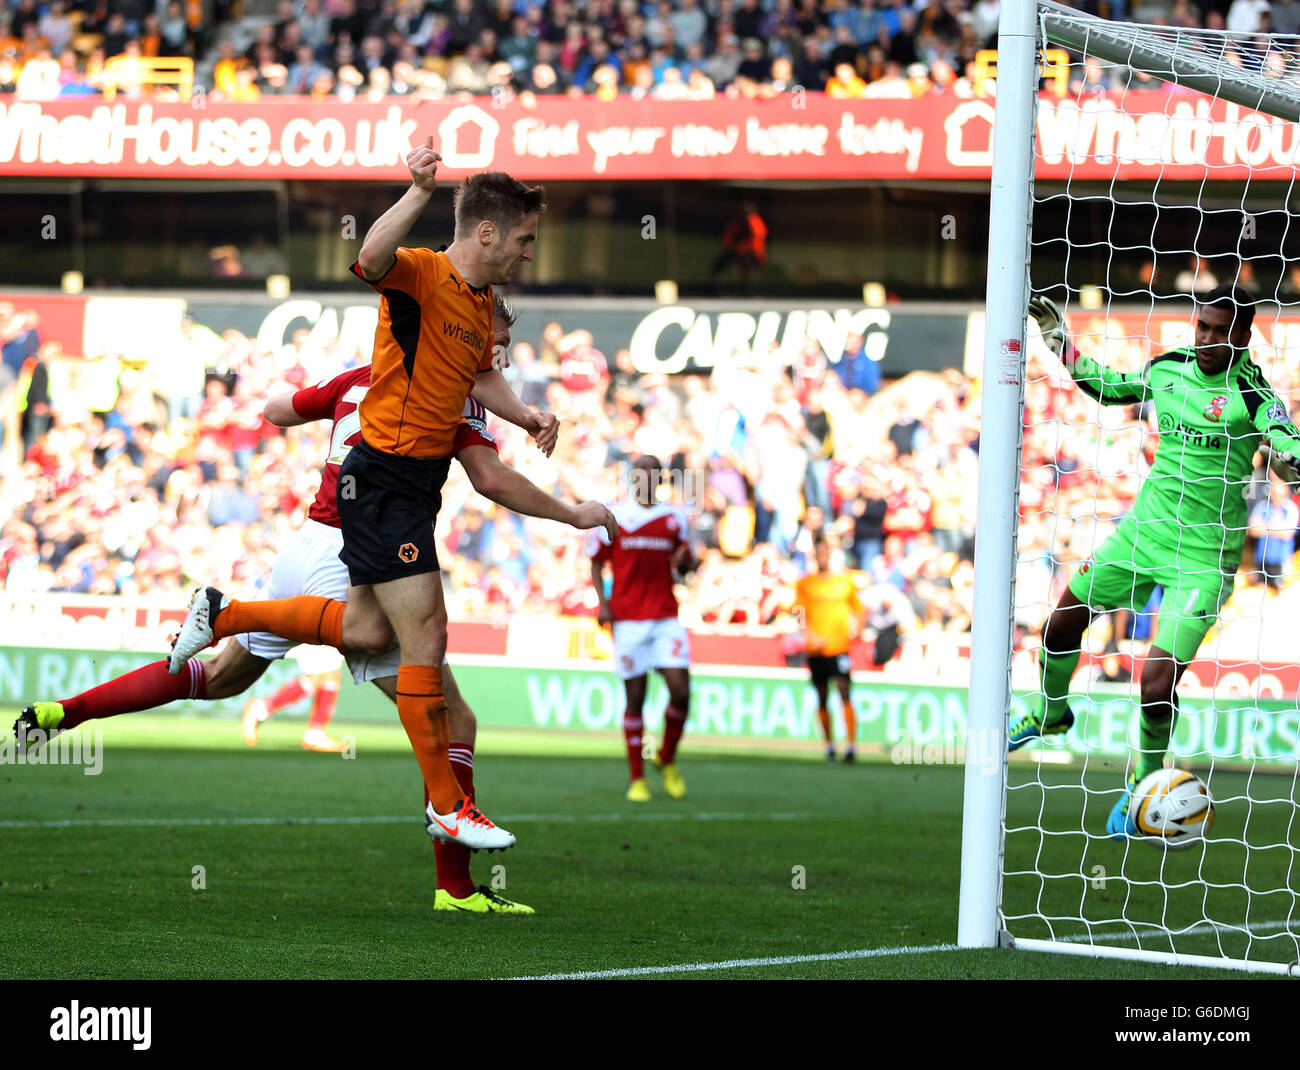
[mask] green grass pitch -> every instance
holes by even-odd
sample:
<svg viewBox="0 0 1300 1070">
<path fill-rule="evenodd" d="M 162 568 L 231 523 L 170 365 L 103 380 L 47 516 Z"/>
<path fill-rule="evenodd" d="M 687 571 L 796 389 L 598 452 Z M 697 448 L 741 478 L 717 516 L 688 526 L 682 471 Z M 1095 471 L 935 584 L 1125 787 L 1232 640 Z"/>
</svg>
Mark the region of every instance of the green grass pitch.
<svg viewBox="0 0 1300 1070">
<path fill-rule="evenodd" d="M 617 739 L 483 731 L 475 764 L 483 809 L 520 837 L 512 851 L 474 857 L 475 880 L 505 879 L 504 893 L 538 908 L 533 918 L 433 913 L 433 853 L 421 823 L 419 774 L 399 727 L 335 724 L 333 732 L 355 737 L 355 759 L 304 752 L 298 744 L 301 722 L 280 718 L 264 727 L 262 745 L 248 750 L 231 721 L 135 715 L 102 724 L 103 772 L 89 777 L 77 766 L 0 765 L 0 904 L 7 931 L 0 975 L 6 978 L 488 978 L 657 969 L 650 977 L 827 978 L 1188 978 L 1188 969 L 1020 952 L 932 950 L 956 940 L 963 771 L 941 766 L 827 765 L 817 754 L 736 752 L 685 743 L 680 761 L 691 793 L 684 803 L 667 799 L 650 771 L 654 802 L 634 805 L 623 800 L 625 769 Z M 1293 778 L 1254 778 L 1250 794 L 1276 796 L 1277 806 L 1222 802 L 1211 849 L 1174 855 L 1087 838 L 1078 831 L 1079 773 L 1043 766 L 1044 783 L 1011 793 L 1010 823 L 1028 824 L 1042 807 L 1055 836 L 1016 832 L 1008 840 L 1009 867 L 1059 875 L 1007 878 L 1007 911 L 1059 916 L 1058 935 L 1082 935 L 1080 916 L 1195 923 L 1204 907 L 1255 922 L 1250 937 L 1208 933 L 1180 938 L 1180 951 L 1240 953 L 1249 938 L 1258 958 L 1295 958 L 1277 945 L 1278 921 L 1296 926 L 1295 890 L 1259 896 L 1244 889 L 1296 889 Z M 1103 823 L 1115 775 L 1088 776 L 1090 824 Z M 703 964 L 841 954 L 857 956 L 706 969 Z M 1246 777 L 1214 775 L 1219 799 L 1245 794 Z M 1249 857 L 1237 843 L 1249 812 L 1251 841 L 1280 845 Z M 1044 935 L 1042 921 L 1014 925 L 1020 936 Z M 1019 767 L 1014 783 L 1035 783 L 1037 770 Z M 1197 970 L 1189 976 L 1241 977 L 1237 973 Z"/>
</svg>

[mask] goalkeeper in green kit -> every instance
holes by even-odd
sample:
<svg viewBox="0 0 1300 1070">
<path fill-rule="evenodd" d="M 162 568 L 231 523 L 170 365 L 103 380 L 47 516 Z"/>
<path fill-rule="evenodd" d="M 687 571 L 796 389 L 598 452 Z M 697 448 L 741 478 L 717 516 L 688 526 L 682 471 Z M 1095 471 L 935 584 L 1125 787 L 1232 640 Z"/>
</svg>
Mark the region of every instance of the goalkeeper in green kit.
<svg viewBox="0 0 1300 1070">
<path fill-rule="evenodd" d="M 1255 300 L 1239 287 L 1221 286 L 1198 299 L 1193 346 L 1156 355 L 1139 373 L 1120 374 L 1077 352 L 1058 308 L 1044 297 L 1031 298 L 1028 310 L 1082 392 L 1106 405 L 1154 404 L 1160 439 L 1155 459 L 1132 508 L 1115 531 L 1077 571 L 1044 628 L 1041 651 L 1041 695 L 1008 728 L 1012 751 L 1033 739 L 1068 732 L 1075 720 L 1066 700 L 1086 630 L 1097 612 L 1144 606 L 1156 585 L 1163 588 L 1158 628 L 1140 677 L 1140 752 L 1122 796 L 1110 813 L 1106 831 L 1118 841 L 1138 833 L 1128 814 L 1131 790 L 1139 780 L 1162 767 L 1178 711 L 1177 684 L 1233 589 L 1247 531 L 1247 495 L 1257 450 L 1268 454 L 1273 471 L 1290 484 L 1300 480 L 1300 433 L 1248 354 Z"/>
</svg>

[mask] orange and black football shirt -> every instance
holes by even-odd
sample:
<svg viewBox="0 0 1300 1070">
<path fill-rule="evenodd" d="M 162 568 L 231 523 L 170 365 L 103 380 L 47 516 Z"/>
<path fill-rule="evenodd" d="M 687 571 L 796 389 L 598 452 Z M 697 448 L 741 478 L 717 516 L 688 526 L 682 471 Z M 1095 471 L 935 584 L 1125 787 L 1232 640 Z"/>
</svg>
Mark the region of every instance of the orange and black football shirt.
<svg viewBox="0 0 1300 1070">
<path fill-rule="evenodd" d="M 863 610 L 852 578 L 844 573 L 840 575 L 817 573 L 803 577 L 796 585 L 795 604 L 803 608 L 807 653 L 818 656 L 837 656 L 849 652 L 853 624 L 861 615 Z"/>
<path fill-rule="evenodd" d="M 359 406 L 363 439 L 372 449 L 407 457 L 440 457 L 450 455 L 465 403 L 479 372 L 491 369 L 493 352 L 492 314 L 493 298 L 491 287 L 473 288 L 461 278 L 444 253 L 424 248 L 398 248 L 393 266 L 380 280 L 367 283 L 382 296 L 376 330 L 369 389 Z M 357 263 L 350 270 L 365 281 Z"/>
</svg>

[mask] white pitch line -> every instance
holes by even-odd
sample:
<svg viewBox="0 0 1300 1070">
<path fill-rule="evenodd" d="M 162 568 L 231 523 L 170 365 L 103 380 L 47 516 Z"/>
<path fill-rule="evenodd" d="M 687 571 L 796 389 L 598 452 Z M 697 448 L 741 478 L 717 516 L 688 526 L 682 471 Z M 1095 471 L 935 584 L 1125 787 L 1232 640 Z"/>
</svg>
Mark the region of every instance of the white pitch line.
<svg viewBox="0 0 1300 1070">
<path fill-rule="evenodd" d="M 42 821 L 0 821 L 0 829 L 124 827 L 193 826 L 353 825 L 419 823 L 420 816 L 405 815 L 401 816 L 311 816 L 198 818 L 77 819 Z M 503 815 L 496 820 L 502 825 L 538 822 L 557 823 L 593 823 L 694 821 L 703 822 L 748 821 L 792 821 L 810 819 L 815 815 L 804 813 L 758 813 L 700 812 L 696 813 L 654 813 L 538 814 Z"/>
<path fill-rule="evenodd" d="M 641 967 L 514 977 L 502 979 L 533 981 L 542 980 L 593 980 L 692 972 L 701 972 L 750 967 L 864 959 L 910 954 L 919 954 L 958 950 L 957 944 L 936 944 L 932 945 L 874 948 L 808 955 L 782 956 L 697 963 L 688 963 L 665 966 Z"/>
</svg>

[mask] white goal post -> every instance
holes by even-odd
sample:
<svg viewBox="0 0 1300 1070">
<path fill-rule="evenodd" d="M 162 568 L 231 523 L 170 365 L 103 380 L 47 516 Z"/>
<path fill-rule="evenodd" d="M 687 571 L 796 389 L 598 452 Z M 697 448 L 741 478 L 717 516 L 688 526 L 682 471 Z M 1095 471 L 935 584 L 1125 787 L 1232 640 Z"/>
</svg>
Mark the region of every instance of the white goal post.
<svg viewBox="0 0 1300 1070">
<path fill-rule="evenodd" d="M 1028 346 L 1026 316 L 1031 284 L 1040 49 L 1049 43 L 1219 101 L 1291 123 L 1300 122 L 1300 77 L 1279 78 L 1264 62 L 1234 62 L 1231 34 L 1107 22 L 1057 4 L 1030 0 L 1002 0 L 999 28 L 979 455 L 980 465 L 967 755 L 1003 755 L 1000 762 L 967 761 L 965 772 L 958 943 L 963 948 L 1001 947 L 1157 963 L 1205 966 L 1300 976 L 1300 877 L 1300 854 L 1291 827 L 1300 828 L 1298 811 L 1279 845 L 1291 858 L 1280 888 L 1256 889 L 1248 875 L 1238 875 L 1247 917 L 1222 917 L 1211 908 L 1208 891 L 1195 924 L 1180 925 L 1167 909 L 1170 889 L 1221 888 L 1205 868 L 1176 870 L 1160 861 L 1158 874 L 1124 872 L 1126 891 L 1116 921 L 1100 919 L 1081 906 L 1077 915 L 1038 908 L 1047 938 L 1017 936 L 1004 905 L 1008 820 L 1008 719 L 1013 706 L 1012 663 L 1017 608 L 1015 588 Z M 1155 922 L 1135 920 L 1128 910 L 1133 897 L 1165 895 L 1166 905 Z M 1267 923 L 1252 915 L 1255 897 L 1278 894 L 1291 905 Z M 1075 785 L 1083 808 L 1101 791 L 1082 782 L 1100 765 L 1085 753 Z M 1087 872 L 1042 875 L 1042 887 L 1067 876 L 1086 885 Z M 1249 778 L 1243 799 L 1248 818 L 1265 801 L 1252 796 Z M 1089 850 L 1104 836 L 1087 834 L 1081 825 L 1072 831 Z M 1130 847 L 1113 844 L 1118 865 L 1127 865 Z M 1067 285 L 1067 280 L 1036 278 L 1038 288 Z M 1050 829 L 1040 833 L 1040 845 L 1059 846 Z M 1243 833 L 1239 843 L 1249 860 L 1254 846 Z M 1242 937 L 1237 944 L 1219 938 L 1223 930 Z M 1123 931 L 1118 941 L 1106 927 L 1116 925 Z M 1295 787 L 1287 797 L 1294 811 Z M 1065 198 L 1074 197 L 1067 180 Z M 1163 207 L 1153 195 L 1153 211 Z M 1273 907 L 1277 899 L 1258 898 Z"/>
</svg>

